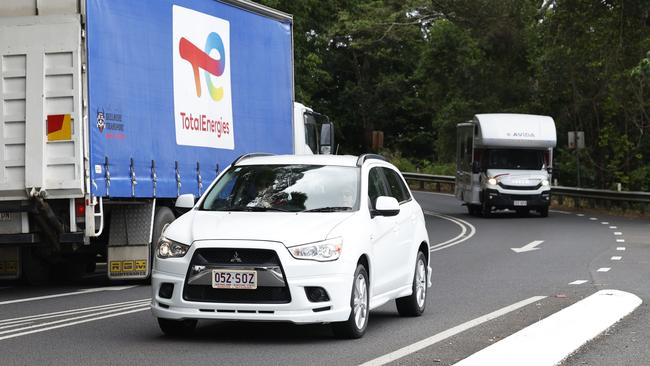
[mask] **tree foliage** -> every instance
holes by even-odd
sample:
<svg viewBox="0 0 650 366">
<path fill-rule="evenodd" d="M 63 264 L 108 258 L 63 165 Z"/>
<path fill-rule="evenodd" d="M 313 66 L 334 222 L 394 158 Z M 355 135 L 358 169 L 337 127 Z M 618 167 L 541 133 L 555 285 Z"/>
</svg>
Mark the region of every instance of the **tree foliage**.
<svg viewBox="0 0 650 366">
<path fill-rule="evenodd" d="M 347 0 L 318 1 L 314 0 L 262 0 L 263 4 L 294 14 L 296 98 L 328 116 L 337 123 L 342 152 L 359 153 L 370 150 L 370 131 L 384 130 L 386 148 L 406 166 L 442 166 L 453 161 L 455 153 L 455 124 L 470 119 L 475 113 L 514 112 L 550 115 L 555 119 L 558 133 L 556 168 L 562 184 L 576 185 L 576 153 L 567 149 L 567 131 L 585 130 L 587 149 L 579 152 L 583 185 L 610 188 L 619 182 L 629 189 L 650 190 L 650 2 L 642 0 Z"/>
</svg>

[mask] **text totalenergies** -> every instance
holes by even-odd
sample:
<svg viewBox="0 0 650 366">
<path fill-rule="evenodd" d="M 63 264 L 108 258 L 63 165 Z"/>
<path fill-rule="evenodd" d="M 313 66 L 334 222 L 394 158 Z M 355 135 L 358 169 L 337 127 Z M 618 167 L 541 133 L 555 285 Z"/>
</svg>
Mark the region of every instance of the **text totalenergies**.
<svg viewBox="0 0 650 366">
<path fill-rule="evenodd" d="M 180 114 L 182 121 L 182 128 L 186 130 L 215 133 L 219 139 L 222 135 L 230 135 L 230 123 L 219 119 L 216 120 L 208 118 L 205 114 L 201 114 L 195 117 L 190 113 L 180 112 Z"/>
</svg>

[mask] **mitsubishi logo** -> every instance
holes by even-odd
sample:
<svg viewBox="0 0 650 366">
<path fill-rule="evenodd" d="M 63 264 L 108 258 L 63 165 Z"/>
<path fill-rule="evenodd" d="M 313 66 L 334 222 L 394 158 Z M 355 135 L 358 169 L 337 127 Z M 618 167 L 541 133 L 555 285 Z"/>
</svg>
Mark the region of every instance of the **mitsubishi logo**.
<svg viewBox="0 0 650 366">
<path fill-rule="evenodd" d="M 233 256 L 230 260 L 231 263 L 242 263 L 242 259 L 239 256 L 237 251 L 236 250 Z"/>
</svg>

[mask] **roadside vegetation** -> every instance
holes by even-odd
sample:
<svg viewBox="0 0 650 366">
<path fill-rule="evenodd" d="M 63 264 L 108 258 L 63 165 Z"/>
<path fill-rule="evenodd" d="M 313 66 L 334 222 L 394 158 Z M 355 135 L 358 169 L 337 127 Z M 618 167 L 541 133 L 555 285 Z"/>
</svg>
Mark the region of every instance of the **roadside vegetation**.
<svg viewBox="0 0 650 366">
<path fill-rule="evenodd" d="M 296 99 L 328 115 L 337 123 L 342 154 L 371 151 L 371 131 L 384 131 L 384 150 L 402 170 L 450 174 L 455 152 L 455 124 L 472 118 L 474 113 L 507 112 L 545 114 L 555 118 L 558 130 L 555 177 L 564 185 L 577 185 L 577 157 L 580 165 L 581 186 L 612 189 L 620 182 L 623 189 L 650 191 L 650 2 L 614 0 L 383 0 L 261 0 L 265 4 L 295 15 L 294 29 L 296 80 Z M 567 131 L 584 131 L 586 147 L 578 153 L 567 148 Z"/>
</svg>

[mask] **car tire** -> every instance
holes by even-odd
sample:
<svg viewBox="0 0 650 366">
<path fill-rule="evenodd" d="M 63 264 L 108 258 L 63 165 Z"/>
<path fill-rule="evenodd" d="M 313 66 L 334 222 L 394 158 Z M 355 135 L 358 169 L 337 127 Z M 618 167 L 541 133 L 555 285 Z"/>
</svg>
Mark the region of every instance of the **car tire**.
<svg viewBox="0 0 650 366">
<path fill-rule="evenodd" d="M 356 269 L 354 274 L 351 293 L 350 305 L 351 309 L 349 318 L 345 321 L 331 324 L 334 335 L 338 338 L 349 339 L 354 339 L 361 338 L 366 331 L 369 317 L 369 280 L 366 268 L 360 263 Z"/>
<path fill-rule="evenodd" d="M 396 299 L 396 304 L 399 315 L 405 317 L 414 317 L 421 316 L 425 310 L 426 306 L 426 301 L 428 272 L 426 256 L 420 250 L 417 256 L 412 286 L 413 293 L 408 296 Z"/>
<path fill-rule="evenodd" d="M 183 336 L 187 336 L 191 335 L 194 331 L 198 322 L 196 319 L 175 320 L 162 318 L 158 318 L 158 323 L 161 330 L 166 336 L 177 337 Z"/>
<path fill-rule="evenodd" d="M 491 215 L 491 207 L 487 202 L 483 202 L 481 206 L 481 216 L 485 218 L 489 218 Z"/>
<path fill-rule="evenodd" d="M 541 217 L 548 217 L 549 209 L 549 207 L 547 206 L 543 207 L 542 207 L 538 210 L 539 212 Z"/>
</svg>

